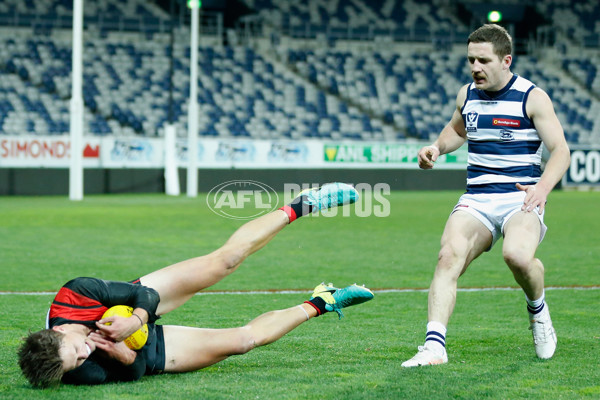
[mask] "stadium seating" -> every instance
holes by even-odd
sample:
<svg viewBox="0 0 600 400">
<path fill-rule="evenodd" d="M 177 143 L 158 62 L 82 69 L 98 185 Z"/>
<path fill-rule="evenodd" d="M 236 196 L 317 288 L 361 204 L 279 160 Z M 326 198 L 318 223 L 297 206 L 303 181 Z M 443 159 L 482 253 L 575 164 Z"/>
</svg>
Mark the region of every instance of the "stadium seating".
<svg viewBox="0 0 600 400">
<path fill-rule="evenodd" d="M 367 117 L 352 109 L 353 116 L 338 118 L 339 101 L 300 78 L 283 66 L 269 62 L 247 47 L 226 47 L 219 49 L 207 47 L 200 50 L 199 99 L 200 106 L 199 131 L 206 136 L 267 138 L 278 137 L 337 137 L 360 138 L 365 125 L 376 134 L 382 130 L 376 123 L 373 128 Z M 117 43 L 102 39 L 91 39 L 86 42 L 84 54 L 84 99 L 86 106 L 86 120 L 91 133 L 98 135 L 110 134 L 121 135 L 144 134 L 150 136 L 161 134 L 165 122 L 169 120 L 169 62 L 167 45 L 153 41 L 130 43 Z M 70 94 L 70 42 L 12 38 L 4 40 L 4 49 L 0 55 L 5 82 L 13 82 L 12 91 L 22 97 L 17 101 L 8 97 L 6 105 L 15 109 L 14 113 L 19 113 L 19 102 L 42 123 L 27 126 L 31 132 L 36 127 L 40 132 L 63 133 L 68 131 L 68 98 Z M 173 120 L 183 134 L 187 128 L 187 102 L 189 94 L 189 47 L 176 44 L 174 54 Z M 5 133 L 23 132 L 23 126 L 18 125 L 9 130 L 3 129 Z M 40 103 L 37 98 L 47 99 Z"/>
<path fill-rule="evenodd" d="M 453 113 L 453 99 L 462 83 L 468 81 L 465 68 L 464 55 L 435 53 L 427 54 L 384 50 L 370 53 L 329 51 L 315 52 L 290 51 L 288 59 L 304 77 L 325 88 L 331 93 L 338 94 L 341 99 L 373 116 L 387 124 L 385 139 L 404 138 L 408 136 L 428 139 L 439 132 Z"/>
<path fill-rule="evenodd" d="M 598 70 L 600 63 L 600 55 L 596 54 L 591 54 L 585 57 L 577 58 L 566 57 L 563 61 L 563 69 L 572 75 L 584 86 L 592 91 L 595 95 L 600 96 L 600 74 Z"/>
<path fill-rule="evenodd" d="M 470 80 L 463 53 L 440 52 L 425 53 L 384 50 L 369 53 L 328 50 L 288 50 L 286 62 L 268 60 L 248 47 L 201 48 L 199 59 L 199 132 L 203 136 L 269 138 L 322 138 L 368 140 L 390 140 L 411 137 L 428 140 L 439 133 L 453 112 L 455 95 L 460 86 Z M 85 120 L 90 133 L 97 135 L 162 135 L 163 124 L 169 120 L 169 62 L 167 45 L 156 41 L 118 43 L 99 38 L 86 41 L 84 63 L 84 99 L 86 106 Z M 0 105 L 5 112 L 0 121 L 3 133 L 30 132 L 67 133 L 69 124 L 68 101 L 70 94 L 70 42 L 10 38 L 4 40 L 0 55 L 3 77 Z M 583 143 L 597 141 L 600 124 L 597 114 L 598 103 L 586 90 L 566 79 L 560 70 L 548 67 L 540 69 L 536 59 L 521 56 L 516 58 L 514 69 L 543 88 L 554 98 L 556 109 L 570 141 Z M 187 106 L 189 74 L 189 48 L 183 45 L 175 45 L 173 103 L 173 120 L 182 134 L 187 130 Z M 24 112 L 27 118 L 18 118 Z"/>
<path fill-rule="evenodd" d="M 289 51 L 289 59 L 306 78 L 319 84 L 332 93 L 339 93 L 341 98 L 364 109 L 371 115 L 375 115 L 396 126 L 396 139 L 407 136 L 429 139 L 440 131 L 451 116 L 454 109 L 454 97 L 462 84 L 471 81 L 463 53 L 434 52 L 427 54 L 396 52 L 353 53 L 332 51 Z M 578 85 L 559 69 L 539 63 L 534 57 L 519 56 L 515 59 L 513 70 L 530 79 L 540 87 L 547 91 L 554 100 L 559 118 L 570 141 L 584 143 L 597 141 L 597 133 L 600 128 L 600 120 L 594 110 L 600 105 L 588 91 Z"/>
<path fill-rule="evenodd" d="M 14 134 L 34 134 L 39 132 L 46 134 L 60 134 L 68 131 L 69 119 L 68 102 L 60 98 L 55 90 L 50 89 L 54 83 L 48 74 L 52 71 L 53 66 L 44 66 L 42 62 L 44 55 L 39 53 L 33 42 L 27 40 L 7 39 L 2 42 L 0 53 L 0 62 L 2 66 L 2 71 L 0 89 L 0 102 L 2 110 L 0 120 L 3 133 Z"/>
<path fill-rule="evenodd" d="M 242 44 L 201 47 L 199 55 L 199 134 L 207 137 L 304 138 L 367 140 L 392 140 L 410 138 L 429 140 L 437 135 L 452 114 L 456 92 L 470 78 L 463 51 L 449 48 L 433 50 L 413 49 L 379 37 L 366 47 L 337 46 L 319 39 L 306 41 L 301 49 L 275 43 L 273 49 L 253 48 Z M 129 135 L 162 136 L 164 124 L 172 118 L 180 134 L 186 134 L 189 90 L 189 50 L 187 39 L 176 41 L 174 49 L 172 103 L 170 91 L 170 56 L 168 39 L 157 34 L 150 40 L 123 36 L 95 34 L 86 36 L 84 55 L 84 95 L 86 132 L 95 135 Z M 0 32 L 0 134 L 66 134 L 69 129 L 69 101 L 71 86 L 71 41 L 60 36 L 43 35 L 34 23 L 27 35 L 14 35 L 7 31 Z M 280 0 L 248 0 L 247 3 L 282 29 L 312 26 L 327 27 L 326 36 L 337 30 L 363 33 L 360 39 L 382 36 L 389 38 L 391 31 L 409 30 L 419 26 L 429 32 L 433 29 L 439 32 L 458 24 L 439 1 L 410 2 L 347 0 L 330 1 L 320 0 L 298 3 Z M 569 57 L 556 65 L 525 56 L 516 56 L 513 70 L 530 79 L 550 94 L 569 141 L 575 143 L 600 143 L 600 80 L 597 67 L 600 56 Z M 86 16 L 119 14 L 124 17 L 165 18 L 164 12 L 155 5 L 132 0 L 122 2 L 112 0 L 86 6 Z M 0 4 L 0 16 L 31 12 L 61 15 L 69 15 L 72 1 L 48 0 L 30 3 L 10 0 Z M 598 14 L 597 4 L 586 0 L 571 7 L 571 15 L 578 21 L 585 16 L 585 10 Z M 568 6 L 565 2 L 550 0 L 535 4 L 552 15 Z M 587 33 L 597 29 L 588 22 L 580 24 Z"/>
<path fill-rule="evenodd" d="M 583 113 L 587 119 L 578 118 L 583 122 L 582 131 L 583 141 L 580 136 L 578 140 L 570 139 L 576 142 L 586 142 L 600 144 L 600 127 L 598 123 L 598 115 L 600 111 L 600 102 L 596 99 L 600 98 L 600 74 L 598 70 L 598 65 L 600 65 L 600 56 L 596 53 L 592 53 L 584 57 L 575 58 L 567 57 L 562 62 L 563 69 L 581 86 L 592 92 L 592 96 L 578 93 L 575 97 L 576 99 L 573 105 L 574 111 L 567 110 L 572 120 L 576 112 Z"/>
<path fill-rule="evenodd" d="M 468 33 L 467 28 L 454 14 L 449 3 L 432 0 L 423 0 L 419 1 L 409 0 L 400 2 L 393 0 L 316 0 L 305 2 L 294 2 L 282 0 L 245 0 L 246 4 L 257 11 L 260 16 L 285 34 L 298 38 L 313 38 L 322 35 L 335 39 L 372 39 L 377 36 L 401 37 L 416 41 L 431 41 L 433 37 L 446 38 L 451 37 L 462 42 Z"/>
<path fill-rule="evenodd" d="M 596 0 L 582 0 L 574 1 L 552 0 L 545 0 L 534 3 L 540 14 L 547 16 L 551 21 L 553 28 L 578 43 L 588 47 L 600 47 L 600 25 L 597 18 L 600 14 L 600 3 Z"/>
<path fill-rule="evenodd" d="M 567 71 L 558 68 L 554 68 L 549 64 L 539 63 L 537 59 L 532 57 L 517 57 L 514 69 L 524 76 L 530 79 L 547 92 L 552 99 L 556 113 L 563 126 L 567 140 L 573 143 L 587 144 L 600 142 L 600 117 L 597 113 L 600 109 L 600 103 L 590 92 L 590 86 L 586 87 L 569 76 Z"/>
<path fill-rule="evenodd" d="M 153 33 L 166 30 L 169 25 L 170 16 L 152 1 L 132 0 L 106 0 L 101 2 L 85 1 L 83 12 L 85 25 L 103 32 L 110 30 L 130 30 Z M 73 0 L 3 0 L 0 4 L 0 25 L 7 25 L 25 27 L 32 27 L 37 34 L 46 35 L 54 28 L 69 28 L 72 24 Z"/>
</svg>

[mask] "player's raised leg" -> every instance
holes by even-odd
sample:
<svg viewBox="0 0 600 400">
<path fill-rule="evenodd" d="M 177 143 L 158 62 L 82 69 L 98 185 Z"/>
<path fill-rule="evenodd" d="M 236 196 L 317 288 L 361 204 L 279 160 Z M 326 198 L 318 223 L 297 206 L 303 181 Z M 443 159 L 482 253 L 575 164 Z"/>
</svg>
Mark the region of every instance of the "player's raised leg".
<svg viewBox="0 0 600 400">
<path fill-rule="evenodd" d="M 157 311 L 158 316 L 164 314 L 176 308 L 184 303 L 197 292 L 213 285 L 237 269 L 237 268 L 247 256 L 257 251 L 267 243 L 288 224 L 288 217 L 283 211 L 278 210 L 248 222 L 239 228 L 227 241 L 222 247 L 206 255 L 179 262 L 144 276 L 140 280 L 141 284 L 157 290 L 160 296 L 160 301 Z"/>
<path fill-rule="evenodd" d="M 287 206 L 246 223 L 237 230 L 222 247 L 209 254 L 180 262 L 143 276 L 140 280 L 141 284 L 157 290 L 161 299 L 158 307 L 157 314 L 162 315 L 176 308 L 184 303 L 197 292 L 213 285 L 236 270 L 245 258 L 262 248 L 270 241 L 288 224 L 298 218 L 315 211 L 353 203 L 358 199 L 358 193 L 352 186 L 340 183 L 331 183 L 321 187 L 304 191 Z"/>
<path fill-rule="evenodd" d="M 230 356 L 243 354 L 257 347 L 272 343 L 291 331 L 307 320 L 327 312 L 335 311 L 341 314 L 341 309 L 368 301 L 373 298 L 373 293 L 365 287 L 352 285 L 340 290 L 330 285 L 321 284 L 316 287 L 310 300 L 300 305 L 285 309 L 267 312 L 256 318 L 243 327 L 228 329 L 208 329 L 174 326 L 164 326 L 165 350 L 166 357 L 165 372 L 184 372 L 198 370 L 223 360 Z"/>
</svg>

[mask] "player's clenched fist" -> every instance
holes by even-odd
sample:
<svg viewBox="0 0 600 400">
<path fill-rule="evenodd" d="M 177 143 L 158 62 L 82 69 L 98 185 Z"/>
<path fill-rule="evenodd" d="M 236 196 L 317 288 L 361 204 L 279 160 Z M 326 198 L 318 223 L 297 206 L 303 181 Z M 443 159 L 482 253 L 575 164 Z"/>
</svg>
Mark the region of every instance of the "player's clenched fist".
<svg viewBox="0 0 600 400">
<path fill-rule="evenodd" d="M 421 169 L 429 169 L 433 168 L 434 164 L 438 158 L 440 154 L 439 148 L 435 145 L 426 146 L 421 148 L 418 154 L 418 164 Z"/>
</svg>

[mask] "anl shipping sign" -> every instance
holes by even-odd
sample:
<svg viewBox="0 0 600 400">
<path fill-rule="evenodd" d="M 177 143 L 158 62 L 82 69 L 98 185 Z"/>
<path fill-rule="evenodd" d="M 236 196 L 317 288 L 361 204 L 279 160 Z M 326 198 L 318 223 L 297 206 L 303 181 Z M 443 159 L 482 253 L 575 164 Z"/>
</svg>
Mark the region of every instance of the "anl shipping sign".
<svg viewBox="0 0 600 400">
<path fill-rule="evenodd" d="M 345 143 L 343 144 L 329 144 L 324 146 L 324 160 L 326 163 L 351 164 L 363 164 L 366 166 L 372 166 L 375 164 L 381 166 L 405 168 L 418 168 L 418 163 L 417 156 L 419 149 L 425 145 L 422 143 L 384 143 L 380 144 L 358 143 Z M 440 156 L 436 163 L 436 168 L 446 168 L 457 169 L 466 168 L 468 155 L 466 146 L 464 146 L 452 153 Z"/>
</svg>

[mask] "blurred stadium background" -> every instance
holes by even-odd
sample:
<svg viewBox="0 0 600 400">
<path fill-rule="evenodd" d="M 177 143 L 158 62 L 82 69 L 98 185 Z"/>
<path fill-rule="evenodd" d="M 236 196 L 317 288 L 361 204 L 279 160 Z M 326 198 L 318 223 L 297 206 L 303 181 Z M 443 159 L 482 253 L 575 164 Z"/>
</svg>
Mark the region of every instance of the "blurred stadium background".
<svg viewBox="0 0 600 400">
<path fill-rule="evenodd" d="M 226 171 L 236 167 L 236 176 L 244 176 L 244 168 L 271 170 L 249 173 L 269 182 L 280 169 L 315 168 L 326 181 L 331 171 L 340 168 L 402 170 L 408 175 L 391 188 L 412 188 L 410 170 L 414 168 L 414 143 L 427 142 L 437 135 L 451 115 L 457 90 L 471 79 L 465 58 L 466 38 L 472 30 L 486 22 L 489 11 L 500 11 L 502 24 L 514 35 L 516 55 L 513 69 L 549 93 L 570 145 L 583 152 L 576 162 L 577 171 L 570 171 L 571 183 L 597 185 L 600 177 L 600 100 L 600 3 L 596 0 L 504 0 L 498 3 L 480 0 L 310 0 L 303 2 L 284 0 L 205 0 L 201 1 L 198 56 L 198 151 L 200 168 L 220 171 L 216 174 L 200 174 L 201 190 L 231 177 Z M 85 193 L 165 190 L 162 176 L 165 124 L 174 124 L 178 138 L 176 156 L 180 167 L 186 166 L 190 83 L 190 11 L 185 0 L 109 0 L 84 2 L 83 71 Z M 73 0 L 1 0 L 0 11 L 0 194 L 67 194 L 71 91 Z M 445 187 L 460 188 L 464 183 L 464 170 L 457 176 L 438 172 L 437 182 L 413 188 Z M 364 175 L 354 180 L 374 179 Z M 306 175 L 295 180 L 306 181 Z"/>
</svg>

